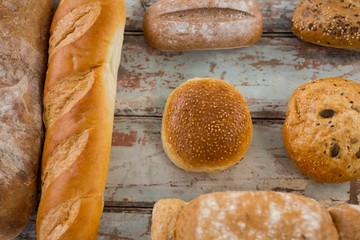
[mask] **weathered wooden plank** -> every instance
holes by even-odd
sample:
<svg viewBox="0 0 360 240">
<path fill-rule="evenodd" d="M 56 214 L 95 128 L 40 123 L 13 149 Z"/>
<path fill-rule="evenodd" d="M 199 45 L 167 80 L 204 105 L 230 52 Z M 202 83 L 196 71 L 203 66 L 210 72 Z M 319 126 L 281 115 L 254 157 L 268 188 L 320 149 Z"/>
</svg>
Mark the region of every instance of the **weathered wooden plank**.
<svg viewBox="0 0 360 240">
<path fill-rule="evenodd" d="M 350 187 L 350 201 L 348 201 L 352 204 L 360 204 L 360 179 L 359 179 L 352 181 Z"/>
<path fill-rule="evenodd" d="M 294 9 L 298 1 L 292 0 L 257 0 L 262 10 L 263 20 L 263 26 L 264 32 L 291 32 L 291 20 Z M 127 16 L 126 31 L 142 31 L 142 26 L 143 16 L 146 10 L 153 3 L 157 0 L 126 0 L 127 8 Z"/>
<path fill-rule="evenodd" d="M 360 51 L 351 51 L 328 48 L 305 43 L 295 38 L 262 38 L 259 44 L 248 48 L 228 50 L 181 52 L 166 53 L 155 50 L 147 46 L 142 36 L 127 36 L 124 43 L 122 59 L 118 77 L 118 88 L 116 110 L 116 115 L 132 115 L 161 116 L 166 98 L 175 87 L 190 78 L 206 76 L 223 79 L 234 85 L 243 93 L 247 100 L 253 117 L 260 118 L 284 118 L 288 99 L 293 90 L 302 83 L 315 78 L 331 76 L 343 76 L 360 82 Z"/>
<path fill-rule="evenodd" d="M 101 223 L 98 235 L 98 240 L 150 240 L 151 214 L 151 209 L 147 210 L 138 209 L 130 211 L 128 210 L 123 210 L 114 212 L 110 211 L 112 209 L 107 209 L 102 216 Z M 36 240 L 35 225 L 35 217 L 33 217 L 26 228 L 19 237 L 15 238 L 15 240 Z"/>
<path fill-rule="evenodd" d="M 105 194 L 106 206 L 146 206 L 151 207 L 154 202 L 161 198 L 176 197 L 189 200 L 203 193 L 218 191 L 235 190 L 268 190 L 297 192 L 309 197 L 317 199 L 327 205 L 331 205 L 345 202 L 349 200 L 349 183 L 337 184 L 319 184 L 303 176 L 287 156 L 282 141 L 281 129 L 282 121 L 254 121 L 254 137 L 249 151 L 241 162 L 222 173 L 215 174 L 193 173 L 183 171 L 172 164 L 163 151 L 160 136 L 161 118 L 116 118 L 115 123 L 109 173 Z"/>
</svg>

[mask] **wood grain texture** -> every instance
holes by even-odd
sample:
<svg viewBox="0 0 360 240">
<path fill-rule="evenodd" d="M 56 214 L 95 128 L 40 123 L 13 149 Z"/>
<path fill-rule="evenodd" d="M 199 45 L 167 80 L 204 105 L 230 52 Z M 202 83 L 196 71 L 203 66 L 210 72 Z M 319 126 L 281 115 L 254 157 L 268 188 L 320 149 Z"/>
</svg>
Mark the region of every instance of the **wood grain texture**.
<svg viewBox="0 0 360 240">
<path fill-rule="evenodd" d="M 232 50 L 165 53 L 149 48 L 142 35 L 142 19 L 146 9 L 156 0 L 126 0 L 127 16 L 125 40 L 121 65 L 118 76 L 118 86 L 116 110 L 116 117 L 114 130 L 109 174 L 105 194 L 105 208 L 99 233 L 99 239 L 150 239 L 150 227 L 151 209 L 155 201 L 161 198 L 178 197 L 187 201 L 200 194 L 214 191 L 235 190 L 272 190 L 286 192 L 296 192 L 319 200 L 326 205 L 334 205 L 349 201 L 358 204 L 360 199 L 360 181 L 335 185 L 317 183 L 303 176 L 287 156 L 283 146 L 281 134 L 282 120 L 273 120 L 284 118 L 288 99 L 295 88 L 308 80 L 322 77 L 335 76 L 345 77 L 360 82 L 360 52 L 327 48 L 309 44 L 295 38 L 291 33 L 291 19 L 297 0 L 258 0 L 262 10 L 264 21 L 264 34 L 259 43 L 252 47 Z M 175 167 L 163 152 L 160 136 L 161 115 L 166 99 L 170 92 L 187 79 L 206 76 L 223 79 L 237 87 L 245 96 L 250 107 L 252 117 L 266 120 L 254 120 L 254 139 L 248 153 L 239 164 L 220 174 L 209 174 L 189 173 Z M 18 239 L 35 239 L 35 217 L 28 227 Z"/>
<path fill-rule="evenodd" d="M 281 0 L 257 0 L 259 4 L 262 11 L 263 19 L 263 28 L 264 32 L 291 32 L 291 20 L 293 12 L 298 1 L 294 0 L 283 1 Z M 148 8 L 157 0 L 126 0 L 127 8 L 127 16 L 126 31 L 142 31 L 143 16 L 147 8 Z"/>
<path fill-rule="evenodd" d="M 166 99 L 173 89 L 188 79 L 196 77 L 210 77 L 222 79 L 233 85 L 242 92 L 248 103 L 252 116 L 256 118 L 284 118 L 289 97 L 295 88 L 307 81 L 321 77 L 340 76 L 360 82 L 360 51 L 353 51 L 327 48 L 306 43 L 295 38 L 263 37 L 258 44 L 252 47 L 232 50 L 179 52 L 166 53 L 152 49 L 145 42 L 143 36 L 126 36 L 123 48 L 123 55 L 118 77 L 118 87 L 116 109 L 116 115 L 149 116 L 161 116 Z"/>
<path fill-rule="evenodd" d="M 117 117 L 115 121 L 109 175 L 105 192 L 105 208 L 99 233 L 99 239 L 150 239 L 150 230 L 151 209 L 155 201 L 161 198 L 170 198 L 175 197 L 188 201 L 201 194 L 215 191 L 238 190 L 272 190 L 282 192 L 293 192 L 317 199 L 324 205 L 329 206 L 345 203 L 350 199 L 349 191 L 350 183 L 334 184 L 319 184 L 303 176 L 287 156 L 282 143 L 281 133 L 282 121 L 276 120 L 254 120 L 254 135 L 253 142 L 248 152 L 242 161 L 225 172 L 218 174 L 191 173 L 183 171 L 172 164 L 163 151 L 160 138 L 161 118 Z M 35 224 L 33 219 L 27 228 L 18 239 L 35 239 Z"/>
<path fill-rule="evenodd" d="M 115 209 L 116 210 L 107 208 L 102 216 L 101 223 L 97 240 L 150 240 L 151 215 L 151 210 L 135 209 L 131 210 Z M 20 236 L 13 240 L 36 240 L 35 227 L 35 215 L 31 220 L 26 228 Z"/>
<path fill-rule="evenodd" d="M 319 200 L 326 205 L 331 205 L 345 202 L 349 200 L 349 183 L 337 184 L 319 184 L 302 175 L 288 157 L 283 146 L 281 133 L 282 121 L 267 120 L 261 121 L 254 121 L 254 136 L 253 141 L 248 152 L 240 163 L 222 173 L 216 174 L 192 173 L 183 171 L 170 162 L 163 150 L 160 136 L 161 118 L 134 118 L 122 117 L 115 119 L 115 124 L 109 174 L 105 192 L 105 206 L 124 206 L 131 207 L 134 202 L 136 207 L 141 201 L 143 206 L 151 207 L 154 202 L 161 198 L 176 197 L 187 201 L 201 194 L 215 191 L 238 190 L 270 190 L 292 192 L 296 192 Z"/>
</svg>

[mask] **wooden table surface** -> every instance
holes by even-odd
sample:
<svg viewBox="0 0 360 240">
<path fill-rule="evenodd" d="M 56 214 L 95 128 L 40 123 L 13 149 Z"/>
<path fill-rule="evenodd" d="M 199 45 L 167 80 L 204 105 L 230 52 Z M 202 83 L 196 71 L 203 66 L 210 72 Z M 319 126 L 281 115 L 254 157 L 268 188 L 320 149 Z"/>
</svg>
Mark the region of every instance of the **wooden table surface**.
<svg viewBox="0 0 360 240">
<path fill-rule="evenodd" d="M 201 194 L 217 191 L 234 190 L 271 190 L 285 192 L 296 192 L 316 199 L 328 206 L 348 202 L 359 205 L 360 197 L 360 180 L 339 184 L 321 184 L 313 181 L 302 175 L 288 157 L 283 145 L 281 131 L 289 97 L 296 87 L 312 79 L 331 76 L 341 76 L 360 82 L 360 51 L 342 50 L 323 47 L 302 42 L 291 33 L 291 17 L 297 1 L 291 0 L 258 0 L 262 9 L 264 24 L 264 33 L 260 41 L 254 46 L 242 49 L 167 53 L 155 50 L 147 45 L 142 34 L 142 18 L 145 11 L 154 1 L 150 0 L 126 0 L 127 8 L 127 23 L 121 63 L 118 76 L 118 86 L 112 149 L 109 174 L 105 194 L 105 206 L 98 239 L 128 239 L 141 240 L 150 239 L 151 213 L 154 202 L 162 198 L 174 197 L 189 200 Z M 254 125 L 254 136 L 250 149 L 242 161 L 235 166 L 219 174 L 189 173 L 175 167 L 163 152 L 160 135 L 162 111 L 167 97 L 174 88 L 190 78 L 206 76 L 225 80 L 235 86 L 245 96 L 251 111 Z M 27 228 L 18 239 L 35 239 L 35 215 Z"/>
</svg>

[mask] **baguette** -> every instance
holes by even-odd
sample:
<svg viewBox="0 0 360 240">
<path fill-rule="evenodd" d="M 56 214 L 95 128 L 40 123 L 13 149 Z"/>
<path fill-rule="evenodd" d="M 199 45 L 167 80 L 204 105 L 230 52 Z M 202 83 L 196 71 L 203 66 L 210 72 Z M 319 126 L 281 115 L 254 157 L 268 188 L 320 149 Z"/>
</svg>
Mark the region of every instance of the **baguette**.
<svg viewBox="0 0 360 240">
<path fill-rule="evenodd" d="M 158 0 L 145 12 L 143 23 L 144 36 L 151 47 L 166 51 L 200 50 L 209 49 L 218 49 L 243 47 L 255 44 L 260 39 L 262 32 L 262 15 L 256 0 L 195 1 L 189 0 Z"/>
<path fill-rule="evenodd" d="M 110 155 L 117 80 L 117 71 L 119 66 L 125 21 L 125 5 L 124 0 L 82 0 L 72 1 L 64 0 L 60 3 L 53 20 L 50 32 L 49 61 L 44 91 L 44 120 L 46 131 L 42 165 L 42 194 L 37 217 L 36 229 L 38 240 L 69 239 L 96 239 L 103 207 L 103 197 Z"/>
<path fill-rule="evenodd" d="M 329 213 L 321 204 L 314 200 L 298 195 L 287 193 L 265 192 L 220 192 L 202 195 L 192 200 L 188 203 L 181 203 L 181 200 L 175 199 L 167 199 L 161 200 L 155 204 L 152 219 L 153 224 L 151 230 L 152 240 L 196 240 L 205 239 L 209 240 L 222 239 L 233 239 L 252 240 L 256 239 L 271 240 L 286 240 L 290 239 L 295 240 L 338 240 L 338 235 Z"/>
<path fill-rule="evenodd" d="M 0 240 L 15 238 L 21 232 L 28 222 L 30 217 L 34 211 L 37 200 L 37 176 L 40 159 L 43 136 L 43 129 L 41 117 L 42 106 L 41 101 L 42 89 L 46 71 L 48 33 L 52 15 L 52 0 L 18 0 L 6 1 L 0 0 L 0 94 L 1 98 L 0 105 Z"/>
</svg>

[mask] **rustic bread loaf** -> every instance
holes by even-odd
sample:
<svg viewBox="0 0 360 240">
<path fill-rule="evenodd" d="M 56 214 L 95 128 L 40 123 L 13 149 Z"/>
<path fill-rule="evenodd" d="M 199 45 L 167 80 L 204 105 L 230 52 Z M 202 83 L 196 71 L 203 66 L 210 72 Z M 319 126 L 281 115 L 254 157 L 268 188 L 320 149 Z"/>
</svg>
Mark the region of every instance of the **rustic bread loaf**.
<svg viewBox="0 0 360 240">
<path fill-rule="evenodd" d="M 360 178 L 360 88 L 360 84 L 343 78 L 324 78 L 303 84 L 295 90 L 290 99 L 283 129 L 283 136 L 285 147 L 288 152 L 290 157 L 303 173 L 316 180 L 322 182 L 342 182 Z"/>
<path fill-rule="evenodd" d="M 106 180 L 111 147 L 117 78 L 117 71 L 119 66 L 125 19 L 125 0 L 84 0 L 70 1 L 62 0 L 56 12 L 51 26 L 50 37 L 49 60 L 44 92 L 44 121 L 46 128 L 46 133 L 42 165 L 42 194 L 37 217 L 37 236 L 38 240 L 69 239 L 96 239 L 98 229 L 103 207 L 103 196 Z"/>
<path fill-rule="evenodd" d="M 162 138 L 163 148 L 173 163 L 184 170 L 196 172 L 215 172 L 224 170 L 238 162 L 246 153 L 250 145 L 252 138 L 252 125 L 250 113 L 248 107 L 244 98 L 237 89 L 224 81 L 210 78 L 196 78 L 187 81 L 175 89 L 170 95 L 167 100 L 163 115 L 161 136 Z"/>
<path fill-rule="evenodd" d="M 347 48 L 360 49 L 360 1 L 356 0 L 312 0 L 314 1 L 306 0 L 301 0 L 296 7 L 292 20 L 292 29 L 295 35 L 302 39 L 302 40 L 321 45 L 339 48 Z"/>
<path fill-rule="evenodd" d="M 338 240 L 338 235 L 329 213 L 325 208 L 316 201 L 302 196 L 288 193 L 262 192 L 219 192 L 199 196 L 188 203 L 184 203 L 181 205 L 177 199 L 169 199 L 161 200 L 155 204 L 152 219 L 153 222 L 151 232 L 153 240 L 197 240 L 204 239 L 208 240 L 223 239 L 233 239 L 252 240 L 256 239 L 269 240 L 301 240 L 305 239 L 310 240 Z"/>
<path fill-rule="evenodd" d="M 177 220 L 178 216 L 182 209 L 186 206 L 185 202 L 179 199 L 163 199 L 158 201 L 155 205 L 153 209 L 153 214 L 151 232 L 151 236 L 153 240 L 173 240 Z"/>
<path fill-rule="evenodd" d="M 260 39 L 262 32 L 262 18 L 260 8 L 255 0 L 191 1 L 193 0 L 158 0 L 147 10 L 144 16 L 143 25 L 144 36 L 151 47 L 167 51 L 192 50 L 231 48 L 243 47 L 255 44 Z"/>
<path fill-rule="evenodd" d="M 1 0 L 0 5 L 0 125 L 0 239 L 11 239 L 18 235 L 26 225 L 34 210 L 37 199 L 37 176 L 40 159 L 43 136 L 41 99 L 46 69 L 48 39 L 48 35 L 52 14 L 52 0 L 19 0 L 7 1 Z"/>
<path fill-rule="evenodd" d="M 339 235 L 339 239 L 342 240 L 356 240 L 360 239 L 360 206 L 358 205 L 345 204 L 334 207 L 328 209 L 332 217 L 334 223 Z"/>
</svg>

